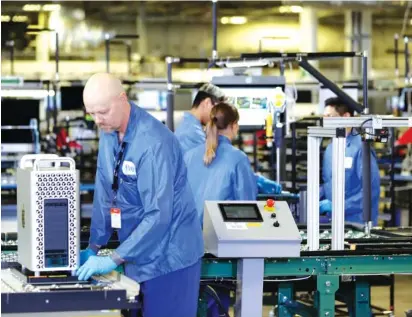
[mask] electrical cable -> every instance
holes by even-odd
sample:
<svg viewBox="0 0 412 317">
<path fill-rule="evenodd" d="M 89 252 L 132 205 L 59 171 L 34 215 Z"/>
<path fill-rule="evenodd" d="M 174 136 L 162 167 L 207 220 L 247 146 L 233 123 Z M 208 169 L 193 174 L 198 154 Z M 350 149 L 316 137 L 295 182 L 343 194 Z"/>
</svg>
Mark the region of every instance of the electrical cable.
<svg viewBox="0 0 412 317">
<path fill-rule="evenodd" d="M 227 310 L 226 312 L 225 309 L 218 295 L 214 289 L 210 286 L 209 285 L 205 285 L 204 292 L 212 297 L 218 305 L 219 307 L 219 315 L 225 317 L 230 317 L 230 316 Z M 202 283 L 201 284 L 202 286 Z"/>
</svg>

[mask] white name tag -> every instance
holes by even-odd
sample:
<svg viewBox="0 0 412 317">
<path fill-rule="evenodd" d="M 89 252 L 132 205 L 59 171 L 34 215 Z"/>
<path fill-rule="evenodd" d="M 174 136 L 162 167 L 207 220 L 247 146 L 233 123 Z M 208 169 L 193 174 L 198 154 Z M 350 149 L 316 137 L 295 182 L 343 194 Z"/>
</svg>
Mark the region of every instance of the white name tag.
<svg viewBox="0 0 412 317">
<path fill-rule="evenodd" d="M 345 169 L 349 169 L 352 168 L 353 160 L 353 158 L 351 157 L 345 157 L 344 163 Z"/>
<path fill-rule="evenodd" d="M 135 176 L 136 174 L 136 169 L 134 163 L 129 161 L 124 161 L 122 167 L 122 171 L 124 175 Z"/>
<path fill-rule="evenodd" d="M 112 208 L 110 209 L 111 219 L 111 224 L 112 228 L 119 229 L 121 229 L 121 210 L 118 208 Z"/>
</svg>

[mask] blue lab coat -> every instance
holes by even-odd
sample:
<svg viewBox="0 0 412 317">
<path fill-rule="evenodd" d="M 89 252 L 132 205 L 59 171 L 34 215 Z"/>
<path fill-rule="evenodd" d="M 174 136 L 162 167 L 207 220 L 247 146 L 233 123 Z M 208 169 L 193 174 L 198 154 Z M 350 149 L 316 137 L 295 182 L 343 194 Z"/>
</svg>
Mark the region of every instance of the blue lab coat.
<svg viewBox="0 0 412 317">
<path fill-rule="evenodd" d="M 174 132 L 182 148 L 184 154 L 198 146 L 206 143 L 206 137 L 204 129 L 200 121 L 194 116 L 190 113 L 186 112 L 181 123 Z M 255 177 L 259 191 L 265 194 L 273 194 L 275 190 L 275 187 L 280 190 L 280 186 L 268 179 L 260 175 L 255 174 Z"/>
<path fill-rule="evenodd" d="M 209 200 L 256 200 L 257 194 L 257 189 L 255 176 L 250 166 L 249 160 L 245 153 L 235 148 L 227 137 L 219 135 L 218 140 L 218 146 L 216 150 L 216 156 L 210 165 L 206 166 L 203 161 L 205 150 L 205 145 L 203 144 L 186 153 L 184 157 L 188 170 L 188 179 L 195 198 L 199 219 L 202 224 L 203 222 L 204 201 Z"/>
<path fill-rule="evenodd" d="M 362 141 L 360 135 L 354 136 L 350 134 L 346 137 L 345 164 L 345 221 L 359 223 L 363 224 L 363 200 L 362 171 L 363 167 L 362 160 Z M 335 168 L 332 161 L 332 144 L 329 144 L 326 149 L 323 160 L 322 175 L 324 184 L 321 188 L 320 192 L 321 200 L 322 198 L 332 201 L 332 169 Z M 380 189 L 380 176 L 375 153 L 372 149 L 371 158 L 371 181 L 372 213 L 371 217 L 374 225 L 378 224 L 377 223 Z"/>
<path fill-rule="evenodd" d="M 192 149 L 201 144 L 205 144 L 206 140 L 206 136 L 203 127 L 201 123 L 195 116 L 188 112 L 185 112 L 182 120 L 180 125 L 175 129 L 175 134 L 182 148 L 184 155 L 188 151 Z"/>
<path fill-rule="evenodd" d="M 125 259 L 125 274 L 138 282 L 150 280 L 166 274 L 192 266 L 197 263 L 204 253 L 202 231 L 198 218 L 192 193 L 187 179 L 186 168 L 180 146 L 173 133 L 159 121 L 143 110 L 132 103 L 130 117 L 123 141 L 126 145 L 124 156 L 119 169 L 119 189 L 117 195 L 117 207 L 121 209 L 121 227 L 118 231 L 120 246 L 113 252 L 112 259 Z M 113 205 L 113 195 L 112 184 L 116 159 L 121 148 L 118 139 L 117 132 L 109 133 L 101 132 L 100 138 L 90 238 L 90 245 L 105 245 L 112 233 L 110 209 Z"/>
</svg>

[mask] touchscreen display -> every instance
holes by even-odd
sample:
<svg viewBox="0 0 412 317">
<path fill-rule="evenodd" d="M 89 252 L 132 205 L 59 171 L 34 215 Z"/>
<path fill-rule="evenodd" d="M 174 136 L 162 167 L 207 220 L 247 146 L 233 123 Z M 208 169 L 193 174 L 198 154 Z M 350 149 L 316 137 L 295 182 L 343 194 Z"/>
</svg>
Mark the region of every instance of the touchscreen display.
<svg viewBox="0 0 412 317">
<path fill-rule="evenodd" d="M 258 208 L 256 204 L 251 203 L 249 204 L 219 204 L 220 209 L 223 218 L 225 222 L 231 222 L 235 221 L 244 222 L 263 222 L 263 219 Z"/>
</svg>

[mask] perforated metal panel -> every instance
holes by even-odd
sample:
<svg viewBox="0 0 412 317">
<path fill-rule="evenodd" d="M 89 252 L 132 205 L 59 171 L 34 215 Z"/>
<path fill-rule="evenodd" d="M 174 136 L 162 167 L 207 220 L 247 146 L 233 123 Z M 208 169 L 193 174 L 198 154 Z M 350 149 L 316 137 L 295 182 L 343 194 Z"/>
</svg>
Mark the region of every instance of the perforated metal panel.
<svg viewBox="0 0 412 317">
<path fill-rule="evenodd" d="M 37 269 L 45 269 L 44 257 L 44 201 L 47 199 L 68 199 L 68 213 L 69 235 L 69 268 L 74 269 L 76 268 L 76 229 L 76 204 L 78 203 L 76 200 L 76 171 L 52 172 L 36 172 L 34 176 L 35 178 L 35 188 L 36 216 L 37 214 L 35 233 L 35 256 L 37 261 L 36 265 Z"/>
</svg>

